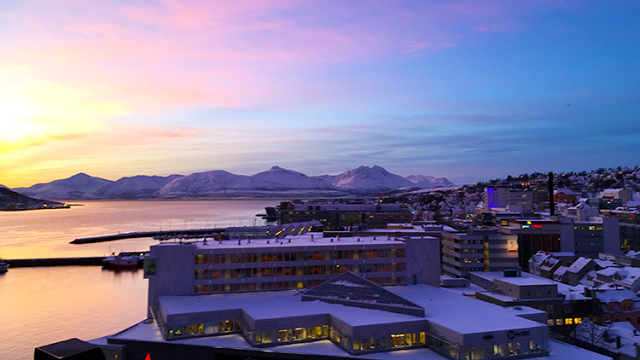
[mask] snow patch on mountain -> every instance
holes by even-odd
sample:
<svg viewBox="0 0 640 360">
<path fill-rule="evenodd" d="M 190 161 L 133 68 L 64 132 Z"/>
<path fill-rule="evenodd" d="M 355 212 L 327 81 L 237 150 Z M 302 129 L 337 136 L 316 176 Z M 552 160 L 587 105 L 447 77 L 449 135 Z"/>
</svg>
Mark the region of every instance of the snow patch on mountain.
<svg viewBox="0 0 640 360">
<path fill-rule="evenodd" d="M 153 176 L 142 176 L 124 177 L 114 182 L 80 173 L 68 179 L 58 180 L 45 184 L 37 184 L 28 188 L 14 189 L 19 193 L 33 197 L 53 199 L 92 199 L 103 198 L 108 199 L 165 198 L 234 197 L 246 197 L 305 196 L 328 197 L 371 194 L 406 188 L 431 187 L 451 184 L 447 179 L 413 175 L 409 179 L 390 173 L 378 165 L 372 167 L 364 166 L 336 175 L 308 176 L 299 172 L 275 166 L 268 170 L 250 176 L 233 174 L 222 170 L 217 170 L 195 173 L 187 176 L 173 175 L 167 177 Z"/>
<path fill-rule="evenodd" d="M 432 176 L 424 175 L 410 175 L 405 178 L 415 184 L 415 186 L 422 188 L 428 188 L 453 185 L 449 180 L 443 177 L 437 178 Z"/>
<path fill-rule="evenodd" d="M 91 198 L 90 193 L 108 184 L 112 183 L 112 181 L 96 177 L 90 176 L 84 173 L 79 173 L 69 178 L 53 181 L 49 183 L 40 183 L 27 188 L 17 188 L 13 190 L 25 196 L 41 199 L 76 199 Z"/>
<path fill-rule="evenodd" d="M 384 191 L 414 186 L 412 182 L 398 175 L 392 174 L 381 167 L 376 165 L 372 167 L 362 166 L 355 169 L 346 171 L 334 178 L 334 186 L 339 189 L 347 190 L 355 192 L 363 192 Z"/>
<path fill-rule="evenodd" d="M 175 179 L 157 191 L 155 195 L 161 197 L 184 197 L 203 196 L 216 195 L 217 193 L 232 189 L 244 189 L 248 187 L 248 176 L 237 175 L 221 170 L 212 170 L 214 171 L 201 172 L 178 178 Z"/>
<path fill-rule="evenodd" d="M 251 189 L 262 190 L 303 190 L 307 189 L 320 190 L 328 190 L 332 188 L 326 182 L 321 179 L 305 176 L 307 175 L 295 171 L 284 169 L 274 165 L 270 170 L 253 175 L 249 177 L 249 185 Z"/>
<path fill-rule="evenodd" d="M 181 175 L 172 175 L 164 177 L 160 176 L 150 176 L 138 175 L 140 176 L 124 177 L 114 182 L 108 184 L 87 195 L 87 196 L 96 198 L 129 199 L 148 198 L 153 196 L 155 192 L 172 181 L 177 178 L 184 177 Z"/>
</svg>

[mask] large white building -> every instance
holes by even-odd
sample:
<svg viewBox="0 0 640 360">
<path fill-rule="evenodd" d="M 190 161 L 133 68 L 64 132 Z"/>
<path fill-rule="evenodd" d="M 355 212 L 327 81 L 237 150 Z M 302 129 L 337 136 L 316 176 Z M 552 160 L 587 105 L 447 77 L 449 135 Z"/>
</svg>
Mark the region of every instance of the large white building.
<svg viewBox="0 0 640 360">
<path fill-rule="evenodd" d="M 348 271 L 359 274 L 375 283 L 383 285 L 402 284 L 427 284 L 438 286 L 440 281 L 439 239 L 426 236 L 410 236 L 399 238 L 384 236 L 356 237 L 323 237 L 319 234 L 307 234 L 280 239 L 256 239 L 162 243 L 151 247 L 149 255 L 145 262 L 145 278 L 149 278 L 149 307 L 157 310 L 159 296 L 177 296 L 232 292 L 296 289 L 310 288 L 316 286 L 338 274 Z"/>
<path fill-rule="evenodd" d="M 250 359 L 263 360 L 344 359 L 348 358 L 421 360 L 470 359 L 514 359 L 525 358 L 601 360 L 606 358 L 550 339 L 546 311 L 524 307 L 509 309 L 466 297 L 438 288 L 440 280 L 439 239 L 431 237 L 409 236 L 400 238 L 370 237 L 327 238 L 306 234 L 284 239 L 258 239 L 159 244 L 151 247 L 150 256 L 145 260 L 144 275 L 149 281 L 148 318 L 120 332 L 90 342 L 101 348 L 108 360 L 154 359 Z"/>
</svg>

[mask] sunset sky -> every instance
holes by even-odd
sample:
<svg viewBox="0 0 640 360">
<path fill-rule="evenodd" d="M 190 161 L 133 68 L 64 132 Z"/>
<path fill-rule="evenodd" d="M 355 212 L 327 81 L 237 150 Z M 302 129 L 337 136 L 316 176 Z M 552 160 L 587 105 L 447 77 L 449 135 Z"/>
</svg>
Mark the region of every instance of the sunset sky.
<svg viewBox="0 0 640 360">
<path fill-rule="evenodd" d="M 311 175 L 336 174 L 361 165 L 379 165 L 398 175 L 421 174 L 446 177 L 457 184 L 536 171 L 575 171 L 640 164 L 640 1 L 287 1 L 159 1 L 7 0 L 0 3 L 0 184 L 15 188 L 65 178 L 79 172 L 114 180 L 123 176 L 183 174 L 218 169 L 248 176 L 276 165 Z"/>
</svg>

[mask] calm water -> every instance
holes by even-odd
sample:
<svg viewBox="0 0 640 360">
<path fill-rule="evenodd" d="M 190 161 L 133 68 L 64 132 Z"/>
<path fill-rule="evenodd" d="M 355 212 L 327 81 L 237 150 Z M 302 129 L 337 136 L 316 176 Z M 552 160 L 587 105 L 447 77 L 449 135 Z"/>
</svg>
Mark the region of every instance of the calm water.
<svg viewBox="0 0 640 360">
<path fill-rule="evenodd" d="M 146 318 L 147 281 L 142 278 L 142 271 L 115 272 L 103 270 L 99 267 L 52 267 L 48 268 L 15 268 L 0 277 L 0 359 L 32 360 L 35 347 L 75 337 L 88 340 L 114 333 Z M 95 244 L 73 245 L 68 242 L 76 238 L 111 234 L 122 232 L 233 226 L 261 224 L 261 220 L 255 220 L 255 214 L 264 212 L 264 206 L 274 206 L 279 200 L 204 200 L 200 201 L 85 201 L 84 205 L 67 209 L 20 212 L 0 212 L 0 257 L 9 259 L 84 256 L 98 256 L 121 251 L 144 251 L 157 242 L 149 238 L 122 240 Z"/>
</svg>

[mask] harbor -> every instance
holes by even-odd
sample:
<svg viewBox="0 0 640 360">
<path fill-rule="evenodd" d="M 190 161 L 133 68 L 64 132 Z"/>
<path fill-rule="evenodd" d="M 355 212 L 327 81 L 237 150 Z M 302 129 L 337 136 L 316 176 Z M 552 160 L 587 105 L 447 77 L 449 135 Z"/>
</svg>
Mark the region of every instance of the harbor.
<svg viewBox="0 0 640 360">
<path fill-rule="evenodd" d="M 139 238 L 152 237 L 157 240 L 164 240 L 181 238 L 215 236 L 225 231 L 225 228 L 209 228 L 207 229 L 172 230 L 168 231 L 155 231 L 133 232 L 121 233 L 109 235 L 90 237 L 76 239 L 70 242 L 72 244 L 83 244 L 103 242 L 111 241 L 134 238 Z"/>
</svg>

